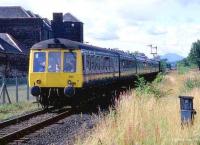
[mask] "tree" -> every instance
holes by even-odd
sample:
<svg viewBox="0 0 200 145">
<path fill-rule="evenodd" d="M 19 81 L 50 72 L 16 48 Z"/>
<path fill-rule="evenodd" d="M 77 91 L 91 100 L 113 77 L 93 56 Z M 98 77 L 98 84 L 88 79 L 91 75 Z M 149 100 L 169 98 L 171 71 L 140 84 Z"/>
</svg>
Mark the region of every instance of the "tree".
<svg viewBox="0 0 200 145">
<path fill-rule="evenodd" d="M 188 67 L 192 65 L 192 63 L 187 59 L 189 58 L 185 58 L 180 61 L 176 63 L 179 65 L 183 65 L 181 66 Z"/>
<path fill-rule="evenodd" d="M 200 71 L 200 40 L 196 40 L 198 41 L 192 43 L 192 45 L 188 58 L 190 62 L 196 64 L 198 67 Z"/>
<path fill-rule="evenodd" d="M 162 72 L 165 72 L 167 68 L 167 59 L 161 59 L 160 62 L 160 68 Z"/>
</svg>

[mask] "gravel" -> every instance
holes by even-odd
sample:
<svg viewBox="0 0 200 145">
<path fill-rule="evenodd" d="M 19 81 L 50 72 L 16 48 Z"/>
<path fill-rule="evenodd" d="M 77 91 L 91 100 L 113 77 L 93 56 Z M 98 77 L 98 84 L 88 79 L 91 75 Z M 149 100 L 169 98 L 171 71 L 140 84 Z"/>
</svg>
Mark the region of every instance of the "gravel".
<svg viewBox="0 0 200 145">
<path fill-rule="evenodd" d="M 84 114 L 74 114 L 76 115 L 72 115 L 50 126 L 46 127 L 43 129 L 33 134 L 25 136 L 25 138 L 27 138 L 29 139 L 19 144 L 26 145 L 70 145 L 74 144 L 74 142 L 78 135 L 81 135 L 83 138 L 85 134 L 94 127 L 98 120 L 98 118 L 96 115 Z"/>
</svg>

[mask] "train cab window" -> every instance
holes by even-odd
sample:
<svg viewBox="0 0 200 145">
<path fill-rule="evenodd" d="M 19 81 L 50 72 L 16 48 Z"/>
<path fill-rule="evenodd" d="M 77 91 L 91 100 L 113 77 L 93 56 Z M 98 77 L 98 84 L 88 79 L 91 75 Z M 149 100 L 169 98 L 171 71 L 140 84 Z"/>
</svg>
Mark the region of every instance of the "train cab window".
<svg viewBox="0 0 200 145">
<path fill-rule="evenodd" d="M 48 55 L 48 72 L 60 72 L 61 70 L 61 52 L 49 52 Z"/>
<path fill-rule="evenodd" d="M 34 55 L 33 72 L 45 72 L 46 54 L 45 52 L 35 52 Z"/>
<path fill-rule="evenodd" d="M 76 53 L 70 52 L 65 52 L 64 55 L 64 72 L 76 72 Z"/>
</svg>

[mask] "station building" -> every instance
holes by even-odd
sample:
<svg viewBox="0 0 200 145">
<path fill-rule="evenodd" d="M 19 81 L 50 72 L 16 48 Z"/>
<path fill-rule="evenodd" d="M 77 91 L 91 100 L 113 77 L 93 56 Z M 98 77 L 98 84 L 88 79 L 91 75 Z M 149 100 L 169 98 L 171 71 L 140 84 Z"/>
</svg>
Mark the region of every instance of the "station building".
<svg viewBox="0 0 200 145">
<path fill-rule="evenodd" d="M 48 19 L 44 19 L 42 18 L 38 15 L 31 12 L 32 11 L 27 11 L 21 7 L 17 6 L 12 6 L 10 7 L 0 7 L 0 33 L 6 33 L 10 35 L 16 40 L 20 43 L 21 44 L 19 44 L 24 53 L 28 53 L 29 52 L 29 48 L 34 44 L 42 40 L 50 39 L 52 35 L 52 31 L 50 22 Z"/>
<path fill-rule="evenodd" d="M 36 43 L 40 41 L 52 38 L 65 38 L 79 42 L 83 42 L 83 23 L 71 14 L 69 13 L 64 14 L 60 13 L 53 13 L 53 20 L 51 21 L 46 18 L 42 18 L 41 16 L 23 8 L 19 6 L 0 6 L 0 65 L 0 77 L 4 72 L 4 75 L 10 76 L 14 76 L 13 72 L 19 72 L 22 74 L 27 73 L 28 63 L 28 55 L 31 47 Z M 10 74 L 7 73 L 11 72 Z"/>
</svg>

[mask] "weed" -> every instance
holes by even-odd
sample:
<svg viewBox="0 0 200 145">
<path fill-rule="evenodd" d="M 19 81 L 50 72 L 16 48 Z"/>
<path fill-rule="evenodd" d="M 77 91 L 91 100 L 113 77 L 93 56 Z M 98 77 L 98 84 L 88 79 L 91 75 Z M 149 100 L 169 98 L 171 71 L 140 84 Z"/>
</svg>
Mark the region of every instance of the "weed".
<svg viewBox="0 0 200 145">
<path fill-rule="evenodd" d="M 180 115 L 180 102 L 178 98 L 181 92 L 181 88 L 184 86 L 184 82 L 187 81 L 188 75 L 189 77 L 200 74 L 196 72 L 194 73 L 188 73 L 184 75 L 181 75 L 176 72 L 174 72 L 166 75 L 158 79 L 159 81 L 155 80 L 152 84 L 148 84 L 143 78 L 138 78 L 137 82 L 138 90 L 128 94 L 121 96 L 119 101 L 117 104 L 115 112 L 111 109 L 109 114 L 102 119 L 91 132 L 86 139 L 79 141 L 78 145 L 121 145 L 139 144 L 148 145 L 150 144 L 155 145 L 186 145 L 190 144 L 193 145 L 200 144 L 199 138 L 200 130 L 200 116 L 198 113 L 195 117 L 194 124 L 183 129 L 181 126 Z M 197 112 L 200 112 L 200 88 L 196 88 L 184 95 L 190 95 L 194 97 L 194 107 Z M 166 87 L 168 89 L 173 89 L 173 94 L 166 97 L 162 97 L 160 93 L 166 91 Z M 191 89 L 198 85 L 188 81 L 188 83 Z M 161 96 L 158 102 L 154 95 Z M 140 92 L 141 96 L 139 98 L 136 94 Z"/>
<path fill-rule="evenodd" d="M 33 110 L 37 108 L 37 104 L 33 104 L 32 102 L 22 102 L 18 103 L 8 104 L 0 105 L 0 120 L 9 118 L 9 117 L 18 115 L 23 113 L 29 111 Z"/>
<path fill-rule="evenodd" d="M 153 82 L 154 83 L 161 83 L 164 79 L 164 74 L 162 73 L 158 73 L 158 74 Z"/>
<path fill-rule="evenodd" d="M 163 80 L 164 79 L 164 75 L 160 73 L 159 73 L 156 78 L 152 83 L 149 83 L 142 77 L 137 76 L 137 79 L 135 83 L 137 87 L 136 90 L 136 95 L 138 96 L 142 96 L 147 95 L 145 96 L 152 95 L 156 98 L 158 99 L 159 98 L 166 96 L 169 92 L 170 91 L 165 91 L 160 89 L 159 86 L 159 82 L 160 84 Z"/>
<path fill-rule="evenodd" d="M 194 77 L 196 78 L 190 78 L 186 79 L 184 83 L 184 87 L 183 90 L 188 91 L 190 91 L 195 88 L 200 88 L 200 78 Z"/>
<path fill-rule="evenodd" d="M 190 70 L 189 67 L 181 66 L 183 65 L 178 65 L 177 67 L 178 73 L 182 75 L 185 74 Z"/>
</svg>

